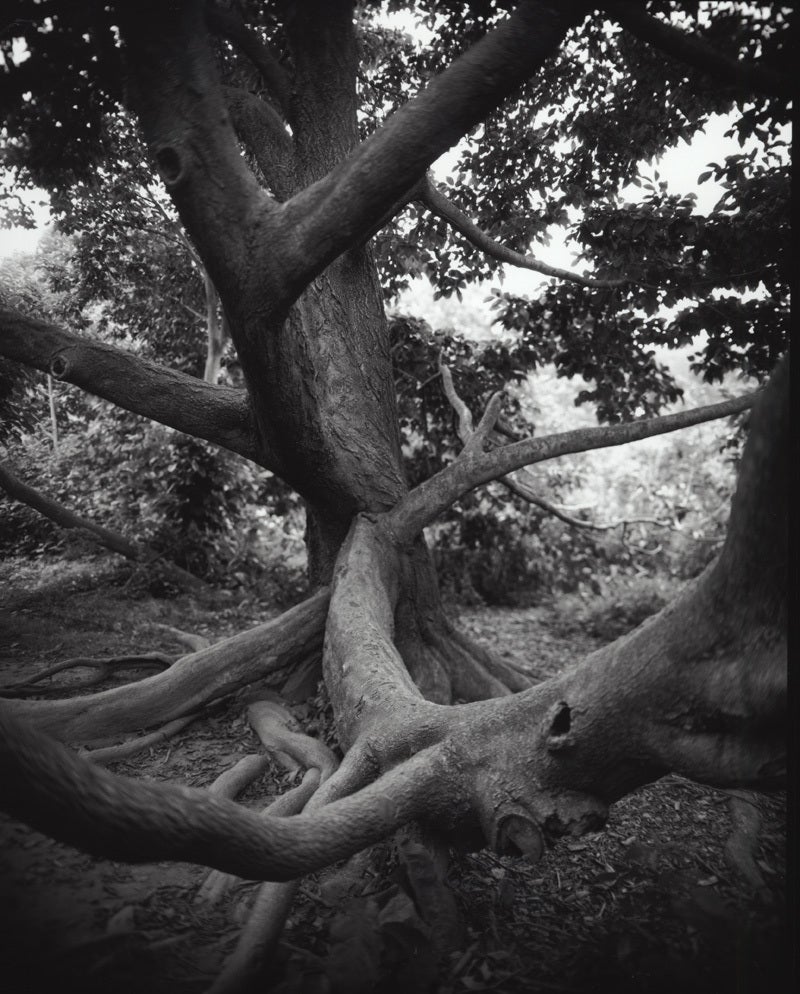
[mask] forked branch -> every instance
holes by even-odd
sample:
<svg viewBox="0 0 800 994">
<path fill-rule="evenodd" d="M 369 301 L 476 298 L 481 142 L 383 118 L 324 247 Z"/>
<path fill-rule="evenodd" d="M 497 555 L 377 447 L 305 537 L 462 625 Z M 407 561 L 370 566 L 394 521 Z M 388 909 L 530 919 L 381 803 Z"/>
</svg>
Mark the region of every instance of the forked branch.
<svg viewBox="0 0 800 994">
<path fill-rule="evenodd" d="M 533 478 L 524 468 L 513 473 L 498 477 L 497 481 L 518 496 L 571 526 L 602 531 L 607 531 L 629 524 L 644 522 L 660 527 L 670 527 L 670 523 L 650 518 L 646 519 L 630 519 L 607 523 L 597 523 L 574 517 L 539 495 L 536 490 Z M 472 428 L 472 417 L 469 409 L 455 389 L 450 369 L 440 362 L 439 367 L 445 395 L 457 414 L 457 432 L 465 448 L 476 445 L 476 434 Z M 494 396 L 487 406 L 484 417 L 492 421 Z M 483 440 L 477 436 L 478 443 L 482 446 Z M 500 432 L 495 432 L 495 439 L 499 437 Z"/>
<path fill-rule="evenodd" d="M 528 438 L 488 452 L 465 451 L 452 463 L 414 489 L 387 514 L 387 522 L 398 541 L 407 542 L 462 496 L 477 487 L 523 467 L 566 454 L 619 445 L 739 413 L 752 407 L 758 393 L 750 393 L 734 399 L 674 414 L 609 426 L 579 429 L 537 438 Z"/>
<path fill-rule="evenodd" d="M 433 78 L 419 94 L 407 102 L 335 169 L 288 201 L 275 219 L 278 236 L 286 246 L 285 271 L 294 295 L 344 250 L 368 236 L 380 219 L 406 196 L 432 163 L 526 80 L 558 49 L 568 29 L 588 11 L 588 4 L 571 0 L 558 5 L 530 2 L 522 3 L 511 15 L 458 58 L 443 72 Z"/>
</svg>

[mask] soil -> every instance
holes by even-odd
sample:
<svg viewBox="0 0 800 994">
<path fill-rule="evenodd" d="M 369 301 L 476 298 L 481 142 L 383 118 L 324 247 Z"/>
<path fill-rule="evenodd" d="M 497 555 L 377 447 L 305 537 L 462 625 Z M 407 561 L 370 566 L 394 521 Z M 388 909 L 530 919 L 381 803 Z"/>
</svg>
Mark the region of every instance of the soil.
<svg viewBox="0 0 800 994">
<path fill-rule="evenodd" d="M 460 854 L 451 859 L 447 880 L 454 904 L 428 883 L 427 898 L 443 911 L 436 917 L 420 905 L 421 875 L 414 879 L 402 842 L 376 848 L 347 887 L 347 900 L 331 899 L 348 873 L 324 873 L 304 880 L 261 990 L 324 991 L 550 992 L 783 991 L 787 951 L 785 875 L 785 796 L 715 790 L 671 775 L 616 803 L 604 832 L 559 843 L 537 864 L 484 851 Z M 254 885 L 243 882 L 217 907 L 197 903 L 196 894 L 207 870 L 184 864 L 131 865 L 95 860 L 0 815 L 0 981 L 8 991 L 68 990 L 192 994 L 207 989 L 235 944 Z M 9 684 L 65 658 L 157 651 L 178 655 L 186 650 L 165 625 L 216 639 L 262 621 L 280 609 L 252 598 L 213 591 L 207 596 L 151 597 L 127 570 L 99 557 L 92 560 L 0 563 L 0 683 Z M 205 786 L 244 754 L 259 750 L 239 705 L 231 701 L 168 740 L 109 768 L 124 775 Z M 545 679 L 598 645 L 583 632 L 564 636 L 550 609 L 461 609 L 461 624 L 472 634 Z M 241 802 L 259 807 L 290 783 L 277 767 L 246 791 Z M 318 733 L 326 732 L 327 719 L 318 694 L 295 712 Z M 67 687 L 87 674 L 78 668 L 52 678 Z M 116 675 L 104 687 L 146 674 L 135 671 Z"/>
</svg>

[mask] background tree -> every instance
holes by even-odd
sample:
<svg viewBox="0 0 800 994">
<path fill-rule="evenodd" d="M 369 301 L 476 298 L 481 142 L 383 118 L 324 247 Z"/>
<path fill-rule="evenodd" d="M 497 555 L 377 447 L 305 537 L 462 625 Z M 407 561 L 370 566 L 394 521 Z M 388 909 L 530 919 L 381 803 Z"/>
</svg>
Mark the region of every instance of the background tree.
<svg viewBox="0 0 800 994">
<path fill-rule="evenodd" d="M 8 810 L 78 845 L 125 859 L 187 858 L 243 875 L 279 880 L 331 863 L 413 819 L 434 819 L 438 829 L 470 827 L 491 845 L 539 855 L 547 841 L 602 825 L 610 801 L 669 770 L 719 784 L 774 784 L 784 769 L 786 364 L 781 364 L 756 404 L 725 544 L 717 561 L 656 618 L 558 678 L 529 688 L 529 678 L 454 629 L 442 610 L 423 529 L 475 487 L 560 454 L 627 441 L 748 409 L 753 397 L 654 418 L 676 387 L 647 347 L 654 342 L 684 342 L 702 326 L 713 344 L 698 360 L 710 377 L 737 364 L 764 379 L 785 346 L 786 262 L 779 205 L 786 171 L 776 151 L 788 111 L 786 11 L 735 5 L 710 18 L 694 4 L 585 4 L 438 5 L 415 8 L 436 42 L 419 52 L 369 5 L 309 2 L 284 5 L 116 5 L 23 4 L 7 38 L 6 161 L 28 181 L 64 193 L 82 176 L 96 176 L 122 99 L 136 118 L 189 241 L 219 295 L 244 377 L 244 388 L 215 385 L 6 307 L 0 314 L 0 351 L 129 409 L 238 453 L 285 480 L 305 501 L 312 597 L 274 622 L 188 657 L 156 677 L 90 698 L 4 705 L 2 751 Z M 454 390 L 462 452 L 410 489 L 402 454 L 389 333 L 379 275 L 391 295 L 414 273 L 430 274 L 446 294 L 510 261 L 555 277 L 538 300 L 498 297 L 501 322 L 519 331 L 526 367 L 546 360 L 595 383 L 588 396 L 607 426 L 495 445 L 502 396 L 480 397 L 479 424 Z M 301 816 L 263 819 L 203 792 L 114 779 L 40 734 L 75 742 L 172 720 L 231 690 L 311 661 L 322 649 L 322 666 L 345 759 L 335 771 L 321 762 L 323 783 Z M 767 156 L 718 165 L 729 189 L 711 219 L 652 183 L 635 209 L 617 199 L 645 159 L 701 128 L 709 112 L 735 112 L 741 136 L 756 135 Z M 526 253 L 554 222 L 570 227 L 590 268 L 584 274 L 552 269 Z M 457 180 L 446 194 L 427 173 L 435 159 L 467 135 Z M 771 249 L 731 263 L 730 245 L 768 232 Z M 748 301 L 722 292 L 763 286 L 769 291 Z M 31 57 L 16 65 L 12 37 L 24 38 Z M 657 308 L 687 299 L 675 319 L 662 318 Z M 54 162 L 53 133 L 70 139 Z M 270 891 L 276 909 L 289 891 Z M 501 360 L 497 379 L 515 375 Z"/>
</svg>

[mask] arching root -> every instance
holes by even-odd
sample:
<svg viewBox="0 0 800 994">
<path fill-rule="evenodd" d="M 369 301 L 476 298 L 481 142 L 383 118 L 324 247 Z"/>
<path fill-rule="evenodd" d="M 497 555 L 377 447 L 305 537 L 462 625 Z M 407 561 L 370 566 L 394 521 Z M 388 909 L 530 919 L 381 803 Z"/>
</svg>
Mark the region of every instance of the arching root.
<svg viewBox="0 0 800 994">
<path fill-rule="evenodd" d="M 84 750 L 79 754 L 97 764 L 104 764 L 127 758 L 173 737 L 198 718 L 199 714 L 192 714 L 175 720 L 165 725 L 160 729 L 146 735 L 128 740 L 119 744 L 101 748 Z"/>
<path fill-rule="evenodd" d="M 296 723 L 291 714 L 273 694 L 270 698 L 252 702 L 248 709 L 249 720 L 265 747 L 277 757 L 286 757 L 307 768 L 301 784 L 280 796 L 261 813 L 270 817 L 291 815 L 302 812 L 322 782 L 328 780 L 338 765 L 335 755 L 320 742 L 296 730 Z M 258 975 L 265 958 L 279 937 L 299 885 L 298 880 L 285 883 L 265 883 L 260 886 L 249 911 L 248 919 L 233 953 L 207 994 L 228 994 L 245 989 L 247 983 Z M 214 873 L 208 877 L 203 886 L 203 899 L 211 902 L 220 900 L 236 877 Z"/>
<path fill-rule="evenodd" d="M 329 596 L 328 591 L 323 589 L 277 618 L 178 660 L 165 671 L 133 684 L 116 687 L 91 695 L 56 701 L 16 701 L 7 703 L 10 712 L 57 738 L 73 742 L 82 742 L 115 736 L 161 725 L 191 713 L 242 688 L 268 678 L 276 683 L 284 679 L 293 666 L 320 651 Z"/>
</svg>

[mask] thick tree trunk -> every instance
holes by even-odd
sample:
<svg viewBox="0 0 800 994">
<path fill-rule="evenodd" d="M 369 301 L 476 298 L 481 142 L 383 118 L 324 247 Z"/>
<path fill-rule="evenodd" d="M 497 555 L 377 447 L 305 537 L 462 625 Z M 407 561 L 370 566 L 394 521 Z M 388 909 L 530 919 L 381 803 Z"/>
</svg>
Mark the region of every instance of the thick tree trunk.
<svg viewBox="0 0 800 994">
<path fill-rule="evenodd" d="M 278 326 L 268 326 L 248 301 L 258 293 L 255 287 L 224 304 L 250 392 L 261 446 L 270 453 L 280 475 L 301 494 L 306 503 L 309 576 L 315 586 L 330 583 L 339 551 L 357 513 L 380 513 L 394 506 L 408 490 L 403 467 L 387 321 L 371 247 L 362 244 L 341 254 L 308 286 Z M 289 109 L 294 141 L 290 184 L 283 175 L 282 189 L 289 197 L 323 177 L 353 150 L 358 140 L 355 85 L 356 51 L 351 2 L 297 5 L 287 26 L 294 64 L 293 100 Z M 491 696 L 528 685 L 522 677 L 454 633 L 443 613 L 433 564 L 421 537 L 413 544 L 403 568 L 403 589 L 396 620 L 398 641 L 415 679 L 431 699 L 442 702 Z"/>
</svg>

